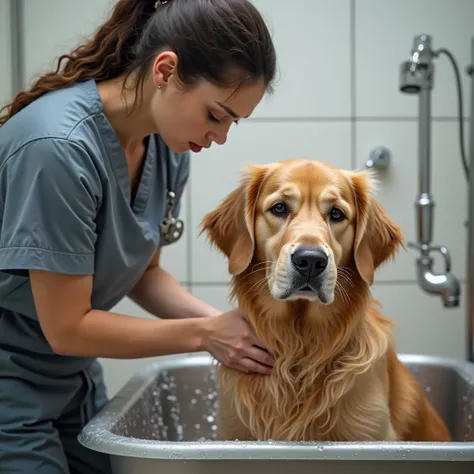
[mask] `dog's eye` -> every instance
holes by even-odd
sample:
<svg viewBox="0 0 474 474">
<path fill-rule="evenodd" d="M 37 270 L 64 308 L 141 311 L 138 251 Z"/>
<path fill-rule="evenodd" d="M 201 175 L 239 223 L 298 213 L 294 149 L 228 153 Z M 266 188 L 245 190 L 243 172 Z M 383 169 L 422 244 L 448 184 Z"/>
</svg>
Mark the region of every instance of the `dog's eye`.
<svg viewBox="0 0 474 474">
<path fill-rule="evenodd" d="M 343 221 L 346 217 L 344 213 L 339 209 L 335 207 L 335 208 L 332 209 L 330 213 L 330 219 L 335 222 L 339 222 Z"/>
<path fill-rule="evenodd" d="M 273 214 L 279 217 L 284 217 L 288 215 L 289 211 L 286 205 L 285 204 L 280 202 L 271 207 L 270 210 Z"/>
</svg>

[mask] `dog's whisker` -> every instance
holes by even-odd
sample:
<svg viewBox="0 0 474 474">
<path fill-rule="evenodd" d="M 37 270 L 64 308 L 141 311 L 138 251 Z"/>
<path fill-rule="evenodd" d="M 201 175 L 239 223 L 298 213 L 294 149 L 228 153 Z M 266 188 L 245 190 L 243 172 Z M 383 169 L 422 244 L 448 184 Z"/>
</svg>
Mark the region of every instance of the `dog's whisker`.
<svg viewBox="0 0 474 474">
<path fill-rule="evenodd" d="M 260 272 L 265 272 L 267 271 L 272 267 L 270 266 L 266 267 L 265 267 L 255 270 L 254 270 L 246 275 L 245 276 L 243 279 L 250 277 L 250 276 Z"/>
<path fill-rule="evenodd" d="M 347 290 L 344 286 L 340 284 L 339 287 L 342 293 L 345 295 L 346 299 L 346 303 L 349 304 L 350 304 L 351 299 L 349 294 Z"/>
<path fill-rule="evenodd" d="M 350 304 L 350 298 L 346 290 L 340 283 L 341 282 L 336 282 L 336 291 L 338 291 L 340 295 L 343 300 L 344 304 L 346 305 Z"/>
<path fill-rule="evenodd" d="M 343 272 L 338 272 L 338 276 L 340 276 L 342 281 L 343 279 L 347 284 L 353 288 L 355 288 L 354 282 L 350 279 L 350 277 Z"/>
<path fill-rule="evenodd" d="M 348 267 L 344 266 L 341 267 L 337 270 L 340 271 L 344 274 L 350 278 L 355 276 L 356 274 L 356 272 L 352 269 Z"/>
<path fill-rule="evenodd" d="M 347 278 L 341 277 L 341 279 L 342 280 L 338 281 L 340 285 L 344 287 L 345 285 L 342 283 L 346 283 L 350 288 L 351 289 L 355 289 L 355 287 L 350 280 L 345 279 Z"/>
<path fill-rule="evenodd" d="M 272 265 L 272 261 L 267 261 L 269 262 L 262 262 L 251 267 L 251 271 L 243 278 L 246 278 L 257 273 L 261 272 L 265 272 L 271 269 Z"/>
<path fill-rule="evenodd" d="M 339 283 L 336 283 L 335 289 L 336 295 L 342 299 L 344 304 L 347 304 L 345 296 L 341 286 Z"/>
<path fill-rule="evenodd" d="M 265 285 L 267 283 L 267 279 L 266 277 L 262 277 L 262 278 L 256 281 L 249 290 L 250 293 L 255 287 L 255 290 L 258 291 L 262 289 Z"/>
<path fill-rule="evenodd" d="M 355 273 L 351 270 L 345 267 L 342 267 L 338 269 L 338 274 L 339 274 L 343 275 L 349 278 L 351 278 L 354 274 Z"/>
<path fill-rule="evenodd" d="M 268 261 L 263 261 L 255 264 L 252 266 L 253 268 L 258 266 L 261 265 L 269 263 L 274 263 L 270 260 L 266 260 Z"/>
</svg>

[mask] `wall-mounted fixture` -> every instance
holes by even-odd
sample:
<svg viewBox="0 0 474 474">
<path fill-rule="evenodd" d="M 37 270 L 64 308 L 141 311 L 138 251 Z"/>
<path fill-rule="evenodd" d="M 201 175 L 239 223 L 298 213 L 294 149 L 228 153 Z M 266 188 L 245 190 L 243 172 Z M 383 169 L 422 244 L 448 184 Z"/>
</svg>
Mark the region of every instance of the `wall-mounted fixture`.
<svg viewBox="0 0 474 474">
<path fill-rule="evenodd" d="M 366 168 L 369 169 L 380 169 L 378 170 L 386 169 L 390 166 L 391 160 L 391 153 L 387 148 L 379 146 L 375 148 L 370 152 L 369 157 L 366 162 Z"/>
<path fill-rule="evenodd" d="M 446 54 L 454 69 L 458 94 L 460 153 L 465 174 L 468 181 L 468 251 L 467 274 L 467 303 L 468 361 L 474 361 L 474 194 L 474 183 L 469 171 L 474 165 L 474 37 L 471 45 L 472 63 L 466 70 L 471 77 L 470 163 L 468 169 L 464 143 L 464 124 L 462 90 L 460 75 L 456 60 L 449 50 L 442 48 L 435 51 L 432 47 L 432 39 L 430 35 L 422 34 L 414 37 L 412 50 L 408 60 L 400 64 L 400 92 L 407 94 L 418 94 L 418 176 L 419 188 L 416 203 L 417 242 L 408 244 L 420 252 L 416 262 L 418 269 L 418 282 L 421 288 L 427 292 L 441 296 L 445 308 L 458 307 L 460 299 L 460 283 L 451 271 L 451 259 L 447 248 L 443 246 L 432 246 L 434 211 L 435 204 L 431 190 L 431 93 L 433 88 L 435 72 L 434 61 L 439 55 Z M 433 259 L 431 255 L 433 251 L 442 253 L 445 263 L 445 273 L 433 273 Z"/>
</svg>

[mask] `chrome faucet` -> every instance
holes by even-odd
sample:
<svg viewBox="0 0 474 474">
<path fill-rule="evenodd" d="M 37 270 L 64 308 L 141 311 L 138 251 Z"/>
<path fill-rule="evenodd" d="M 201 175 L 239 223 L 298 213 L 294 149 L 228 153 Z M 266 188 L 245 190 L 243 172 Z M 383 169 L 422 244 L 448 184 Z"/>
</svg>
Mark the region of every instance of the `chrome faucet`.
<svg viewBox="0 0 474 474">
<path fill-rule="evenodd" d="M 402 62 L 400 69 L 400 89 L 402 93 L 419 94 L 418 131 L 418 146 L 419 186 L 418 195 L 415 203 L 417 227 L 417 243 L 409 242 L 408 246 L 418 250 L 420 254 L 416 261 L 418 283 L 423 290 L 431 294 L 439 295 L 442 299 L 444 307 L 458 307 L 460 298 L 460 282 L 451 272 L 451 260 L 449 252 L 444 246 L 431 246 L 432 239 L 435 203 L 432 196 L 430 179 L 431 161 L 431 92 L 433 87 L 434 71 L 433 59 L 440 53 L 432 50 L 431 39 L 430 35 L 422 34 L 414 38 L 413 46 L 409 60 Z M 439 252 L 445 259 L 445 273 L 434 273 L 433 268 L 434 260 L 430 254 L 435 251 Z"/>
</svg>

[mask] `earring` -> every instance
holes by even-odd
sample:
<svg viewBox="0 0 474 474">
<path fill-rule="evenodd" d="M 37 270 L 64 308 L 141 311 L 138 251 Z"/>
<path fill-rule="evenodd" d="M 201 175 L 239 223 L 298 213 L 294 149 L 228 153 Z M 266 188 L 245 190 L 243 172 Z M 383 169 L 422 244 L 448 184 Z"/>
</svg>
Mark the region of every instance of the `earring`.
<svg viewBox="0 0 474 474">
<path fill-rule="evenodd" d="M 163 89 L 162 88 L 161 84 L 159 84 L 158 87 L 159 90 Z"/>
</svg>

